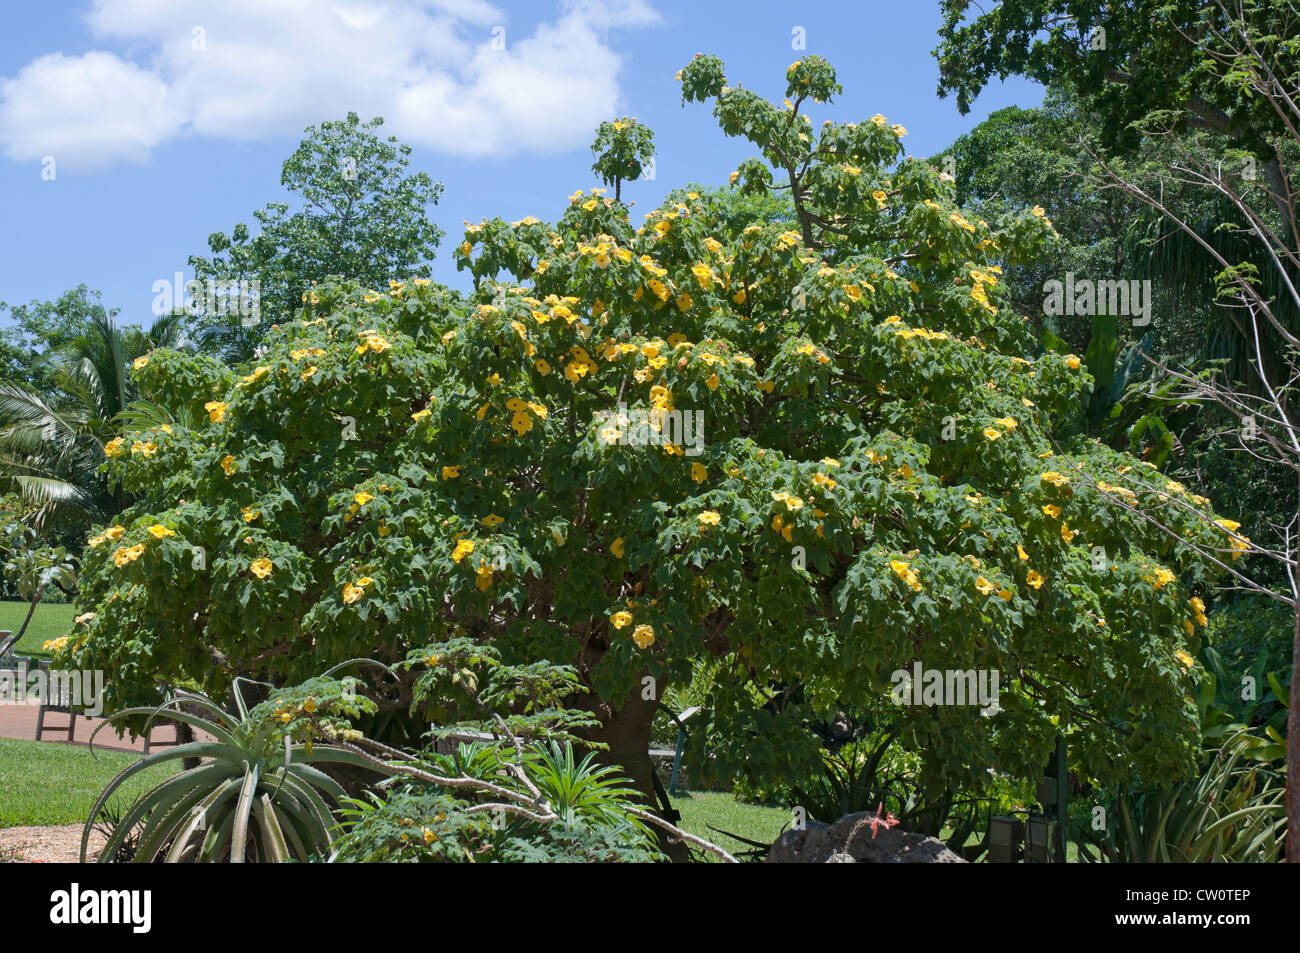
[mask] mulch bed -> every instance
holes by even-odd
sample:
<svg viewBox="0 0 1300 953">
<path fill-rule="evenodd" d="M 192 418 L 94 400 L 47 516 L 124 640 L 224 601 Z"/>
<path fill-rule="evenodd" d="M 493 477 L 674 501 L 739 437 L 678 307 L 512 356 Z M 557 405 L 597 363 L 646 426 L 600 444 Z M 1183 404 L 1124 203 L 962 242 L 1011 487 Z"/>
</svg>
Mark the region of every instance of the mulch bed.
<svg viewBox="0 0 1300 953">
<path fill-rule="evenodd" d="M 75 863 L 79 861 L 81 838 L 83 830 L 82 825 L 60 825 L 60 826 L 0 828 L 0 857 L 11 862 L 46 863 Z M 96 831 L 92 833 L 89 846 L 89 857 L 92 861 L 97 857 L 105 842 L 103 835 Z"/>
</svg>

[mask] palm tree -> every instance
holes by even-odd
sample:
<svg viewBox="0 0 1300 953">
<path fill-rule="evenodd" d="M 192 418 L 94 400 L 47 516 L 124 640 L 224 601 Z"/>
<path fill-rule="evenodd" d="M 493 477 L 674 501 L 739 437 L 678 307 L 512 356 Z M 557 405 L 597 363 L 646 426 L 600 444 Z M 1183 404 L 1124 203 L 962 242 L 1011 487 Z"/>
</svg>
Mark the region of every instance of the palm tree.
<svg viewBox="0 0 1300 953">
<path fill-rule="evenodd" d="M 119 428 L 118 415 L 131 410 L 141 397 L 130 379 L 130 363 L 154 348 L 184 346 L 180 316 L 164 314 L 149 329 L 120 328 L 104 314 L 88 317 L 81 334 L 51 356 L 55 366 L 56 393 L 46 395 L 16 382 L 0 382 L 0 492 L 15 491 L 30 509 L 27 519 L 38 531 L 57 528 L 61 534 L 108 518 L 125 507 L 130 499 L 117 487 L 111 486 L 100 469 L 105 459 L 103 447 Z"/>
</svg>

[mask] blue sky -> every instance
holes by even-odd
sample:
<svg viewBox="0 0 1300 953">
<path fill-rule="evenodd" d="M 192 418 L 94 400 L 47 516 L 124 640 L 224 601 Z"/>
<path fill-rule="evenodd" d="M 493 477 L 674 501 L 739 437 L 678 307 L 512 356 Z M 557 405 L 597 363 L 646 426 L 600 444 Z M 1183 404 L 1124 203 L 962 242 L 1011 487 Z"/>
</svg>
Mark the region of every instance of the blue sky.
<svg viewBox="0 0 1300 953">
<path fill-rule="evenodd" d="M 414 146 L 412 165 L 446 184 L 444 198 L 429 214 L 449 234 L 434 265 L 435 279 L 466 288 L 448 253 L 466 218 L 556 218 L 574 189 L 592 186 L 590 142 L 598 120 L 628 113 L 656 130 L 657 179 L 629 185 L 624 195 L 648 211 L 668 189 L 692 181 L 719 185 L 751 148 L 720 133 L 707 105 L 682 106 L 673 73 L 699 51 L 723 58 L 729 79 L 779 100 L 786 66 L 802 53 L 792 46 L 801 28 L 807 51 L 828 57 L 846 92 L 813 118 L 865 119 L 878 112 L 907 127 L 909 154 L 932 155 L 997 108 L 1039 104 L 1041 88 L 1019 80 L 989 87 L 967 117 L 936 95 L 938 0 L 794 5 L 764 0 L 533 0 L 529 3 L 470 0 L 47 0 L 8 7 L 0 42 L 0 214 L 0 302 L 53 298 L 80 282 L 98 290 L 124 323 L 149 323 L 154 282 L 185 270 L 189 254 L 206 252 L 209 233 L 228 230 L 270 200 L 285 200 L 278 171 L 308 125 L 353 111 L 386 117 L 388 130 Z M 41 178 L 46 156 L 54 157 L 54 180 Z"/>
</svg>

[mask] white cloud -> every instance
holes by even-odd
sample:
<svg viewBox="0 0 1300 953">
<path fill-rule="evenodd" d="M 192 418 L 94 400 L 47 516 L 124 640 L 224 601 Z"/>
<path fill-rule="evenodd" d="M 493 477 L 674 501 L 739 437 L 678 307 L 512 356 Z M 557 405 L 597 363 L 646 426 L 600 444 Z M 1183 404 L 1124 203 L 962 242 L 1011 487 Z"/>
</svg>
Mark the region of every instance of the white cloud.
<svg viewBox="0 0 1300 953">
<path fill-rule="evenodd" d="M 619 109 L 621 57 L 610 47 L 610 31 L 655 25 L 659 17 L 644 0 L 563 0 L 555 15 L 525 36 L 515 34 L 505 13 L 485 0 L 198 0 L 182 5 L 166 0 L 96 0 L 85 16 L 88 26 L 106 48 L 79 55 L 53 53 L 31 61 L 10 78 L 0 78 L 0 147 L 11 159 L 30 160 L 53 154 L 63 165 L 88 167 L 145 159 L 154 146 L 178 136 L 245 139 L 297 135 L 304 126 L 353 112 L 386 117 L 386 128 L 409 143 L 457 155 L 482 156 L 567 149 L 584 141 L 598 123 Z"/>
</svg>

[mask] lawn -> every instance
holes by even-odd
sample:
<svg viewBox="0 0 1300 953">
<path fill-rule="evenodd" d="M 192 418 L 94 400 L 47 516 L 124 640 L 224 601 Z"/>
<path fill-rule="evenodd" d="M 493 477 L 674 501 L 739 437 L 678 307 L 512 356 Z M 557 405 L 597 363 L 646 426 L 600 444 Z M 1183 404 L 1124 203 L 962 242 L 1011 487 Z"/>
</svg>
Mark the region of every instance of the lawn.
<svg viewBox="0 0 1300 953">
<path fill-rule="evenodd" d="M 97 797 L 117 773 L 137 760 L 138 756 L 122 752 L 90 750 L 81 746 L 0 738 L 0 827 L 33 826 L 84 823 Z M 124 807 L 135 796 L 175 773 L 178 764 L 164 764 L 150 768 L 129 780 L 114 800 Z"/>
<path fill-rule="evenodd" d="M 672 806 L 682 814 L 680 825 L 683 830 L 711 841 L 732 853 L 750 849 L 750 845 L 716 832 L 722 830 L 765 844 L 770 844 L 793 818 L 789 810 L 739 803 L 731 793 L 717 792 L 682 792 L 672 799 Z"/>
<path fill-rule="evenodd" d="M 55 604 L 43 603 L 38 605 L 27 630 L 17 648 L 18 654 L 34 658 L 49 658 L 51 654 L 42 649 L 43 642 L 69 634 L 73 625 L 74 607 L 70 604 Z M 29 608 L 29 603 L 14 601 L 0 601 L 0 630 L 19 631 Z"/>
</svg>

